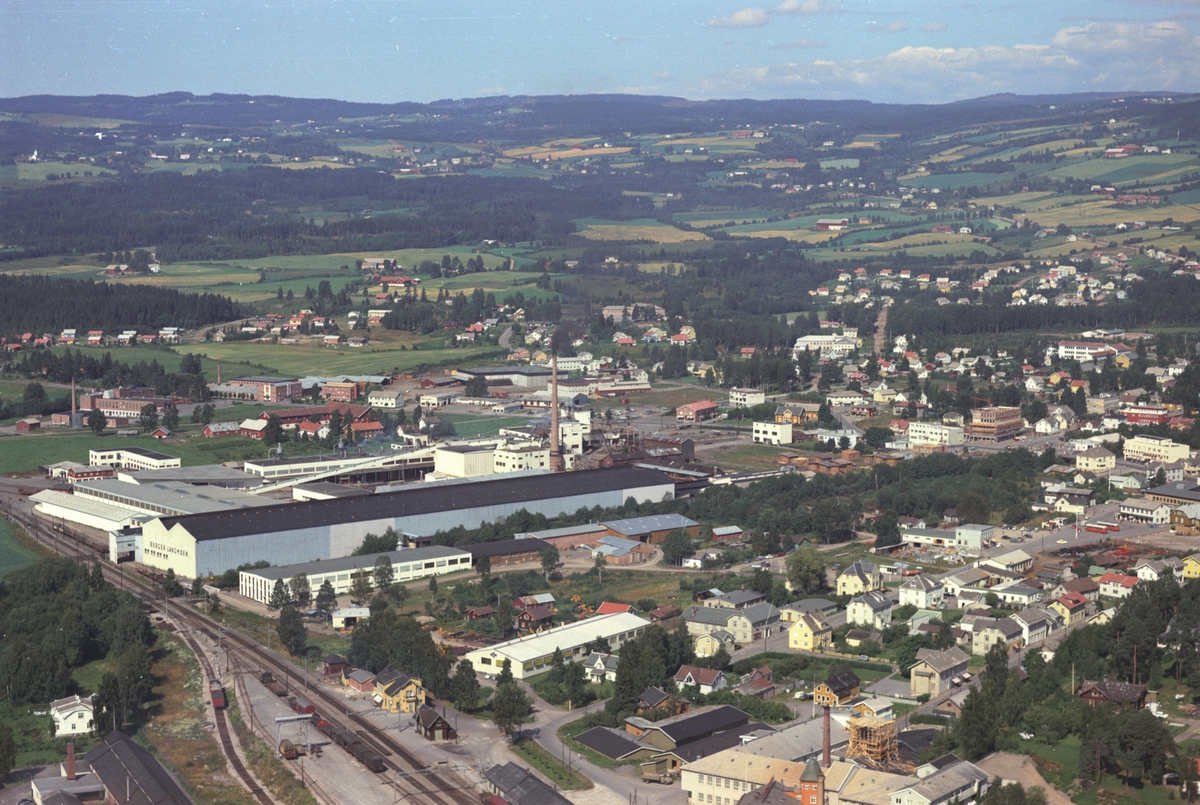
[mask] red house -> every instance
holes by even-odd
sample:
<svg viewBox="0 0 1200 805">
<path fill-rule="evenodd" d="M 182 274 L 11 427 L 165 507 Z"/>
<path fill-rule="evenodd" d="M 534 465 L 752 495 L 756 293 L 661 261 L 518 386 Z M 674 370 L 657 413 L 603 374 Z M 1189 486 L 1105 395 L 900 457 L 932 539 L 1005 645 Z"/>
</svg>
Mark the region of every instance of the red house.
<svg viewBox="0 0 1200 805">
<path fill-rule="evenodd" d="M 15 430 L 19 433 L 28 433 L 40 429 L 40 422 L 34 418 L 19 419 L 15 424 Z"/>
</svg>

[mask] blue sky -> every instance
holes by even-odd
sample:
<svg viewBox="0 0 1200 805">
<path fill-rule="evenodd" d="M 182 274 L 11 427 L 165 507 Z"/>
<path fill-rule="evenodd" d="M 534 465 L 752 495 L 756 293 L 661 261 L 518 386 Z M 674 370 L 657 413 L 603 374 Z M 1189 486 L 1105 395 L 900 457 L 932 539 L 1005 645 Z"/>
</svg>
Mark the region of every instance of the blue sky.
<svg viewBox="0 0 1200 805">
<path fill-rule="evenodd" d="M 528 0 L 270 0 L 0 0 L 0 95 L 113 93 L 141 95 L 171 91 L 247 93 L 387 102 L 496 95 L 619 92 L 710 98 L 860 98 L 874 101 L 943 102 L 1001 92 L 1044 93 L 1107 90 L 1200 91 L 1200 0 L 956 0 L 777 0 L 758 6 L 747 0 L 624 0 L 532 2 Z"/>
</svg>

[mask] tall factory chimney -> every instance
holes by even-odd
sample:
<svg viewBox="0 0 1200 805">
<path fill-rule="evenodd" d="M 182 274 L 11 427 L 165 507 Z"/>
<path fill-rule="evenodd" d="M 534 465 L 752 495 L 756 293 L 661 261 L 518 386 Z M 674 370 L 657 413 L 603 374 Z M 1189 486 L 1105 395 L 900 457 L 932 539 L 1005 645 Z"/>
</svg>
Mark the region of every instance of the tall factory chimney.
<svg viewBox="0 0 1200 805">
<path fill-rule="evenodd" d="M 831 725 L 830 706 L 826 705 L 823 709 L 823 749 L 822 764 L 824 768 L 828 769 L 831 765 Z"/>
<path fill-rule="evenodd" d="M 217 373 L 217 384 L 220 385 L 222 381 L 221 380 L 221 365 L 220 361 L 216 361 Z"/>
<path fill-rule="evenodd" d="M 561 448 L 559 417 L 559 407 L 557 361 L 557 348 L 552 353 L 551 402 L 551 431 L 550 454 L 550 465 L 552 472 L 562 472 L 565 468 Z"/>
<path fill-rule="evenodd" d="M 76 383 L 74 375 L 72 375 L 71 400 L 71 415 L 70 426 L 75 427 L 77 408 Z"/>
</svg>

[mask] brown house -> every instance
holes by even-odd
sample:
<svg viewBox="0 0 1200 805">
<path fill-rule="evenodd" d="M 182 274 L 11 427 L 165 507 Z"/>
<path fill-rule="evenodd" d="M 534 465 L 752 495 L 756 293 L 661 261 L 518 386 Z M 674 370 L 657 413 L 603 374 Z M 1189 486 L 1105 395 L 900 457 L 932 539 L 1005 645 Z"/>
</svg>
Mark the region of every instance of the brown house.
<svg viewBox="0 0 1200 805">
<path fill-rule="evenodd" d="M 451 740 L 457 741 L 457 735 L 456 731 L 447 719 L 432 706 L 425 704 L 418 709 L 414 716 L 418 732 L 428 740 L 436 741 Z"/>
<path fill-rule="evenodd" d="M 330 654 L 324 659 L 322 669 L 324 675 L 341 675 L 348 666 L 346 659 L 340 655 L 336 654 Z"/>
<path fill-rule="evenodd" d="M 1078 695 L 1090 705 L 1094 707 L 1100 704 L 1109 704 L 1114 705 L 1117 712 L 1127 708 L 1135 710 L 1140 710 L 1144 708 L 1146 702 L 1147 690 L 1145 686 L 1128 683 L 1112 679 L 1106 678 L 1098 681 L 1084 680 Z"/>
<path fill-rule="evenodd" d="M 553 615 L 548 608 L 537 606 L 532 606 L 526 608 L 518 613 L 514 619 L 515 625 L 519 628 L 530 629 L 550 625 L 553 619 Z"/>
<path fill-rule="evenodd" d="M 488 606 L 470 608 L 465 614 L 465 619 L 471 621 L 494 617 L 496 613 L 495 608 Z"/>
</svg>

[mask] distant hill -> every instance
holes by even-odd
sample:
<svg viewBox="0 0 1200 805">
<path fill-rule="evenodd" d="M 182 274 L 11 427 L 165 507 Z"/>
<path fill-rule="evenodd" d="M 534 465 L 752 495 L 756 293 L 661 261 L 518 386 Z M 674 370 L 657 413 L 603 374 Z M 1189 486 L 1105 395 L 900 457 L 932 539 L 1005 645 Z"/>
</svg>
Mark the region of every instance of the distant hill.
<svg viewBox="0 0 1200 805">
<path fill-rule="evenodd" d="M 594 95 L 501 96 L 441 100 L 430 103 L 360 103 L 336 100 L 221 94 L 201 96 L 178 92 L 140 97 L 115 95 L 81 96 L 39 95 L 0 99 L 1 111 L 29 115 L 51 114 L 122 120 L 151 125 L 199 125 L 243 129 L 310 122 L 326 126 L 348 118 L 373 118 L 386 126 L 392 117 L 440 129 L 474 129 L 499 112 L 524 112 L 506 119 L 504 124 L 526 130 L 535 128 L 570 129 L 642 131 L 674 131 L 741 125 L 750 120 L 756 125 L 821 122 L 849 125 L 865 124 L 897 130 L 924 131 L 964 122 L 983 123 L 1008 117 L 1020 110 L 1029 117 L 1060 116 L 1072 105 L 1081 107 L 1115 98 L 1146 97 L 1138 93 L 1084 93 L 1028 96 L 1001 94 L 937 105 L 878 104 L 860 100 L 781 99 L 764 101 L 743 99 L 696 101 L 668 96 Z"/>
</svg>

